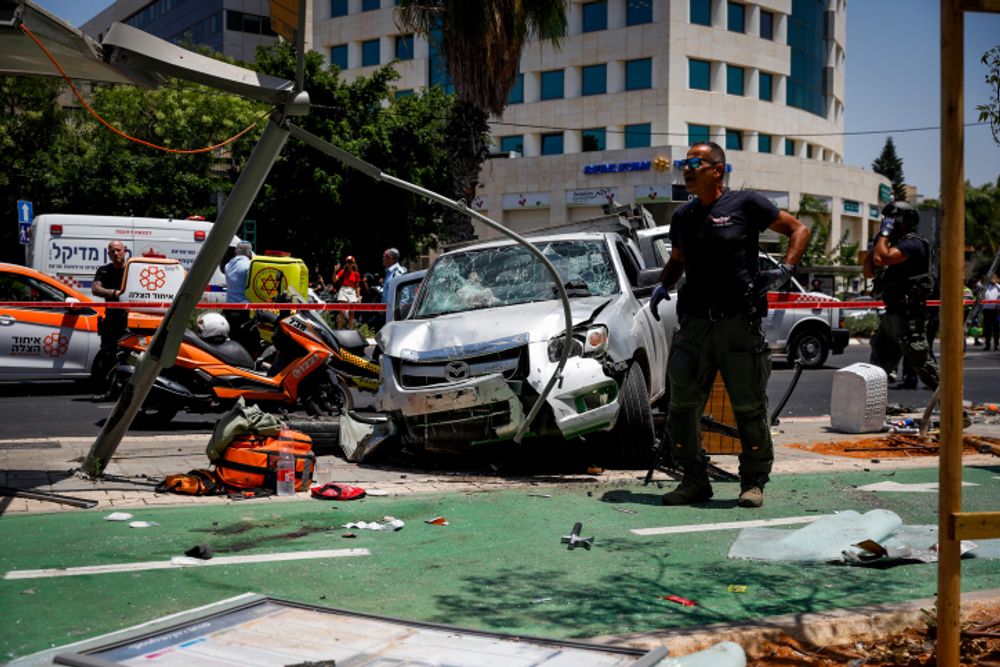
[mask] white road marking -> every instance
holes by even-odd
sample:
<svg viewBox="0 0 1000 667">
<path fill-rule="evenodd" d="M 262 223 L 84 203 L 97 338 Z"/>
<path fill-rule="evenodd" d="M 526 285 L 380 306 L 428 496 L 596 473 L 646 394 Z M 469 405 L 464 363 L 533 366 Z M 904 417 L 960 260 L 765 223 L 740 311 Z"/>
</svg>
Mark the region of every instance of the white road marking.
<svg viewBox="0 0 1000 667">
<path fill-rule="evenodd" d="M 906 484 L 892 481 L 884 481 L 859 487 L 858 490 L 865 491 L 894 492 L 936 493 L 939 489 L 939 483 L 935 482 Z M 962 481 L 962 487 L 975 486 L 978 484 Z"/>
<path fill-rule="evenodd" d="M 336 550 L 319 550 L 221 557 L 200 561 L 196 565 L 186 559 L 182 562 L 166 561 L 152 561 L 76 567 L 29 570 L 9 570 L 4 576 L 4 580 L 19 579 L 42 578 L 128 572 L 150 570 L 172 569 L 285 561 L 371 555 L 367 549 L 338 549 Z"/>
<path fill-rule="evenodd" d="M 817 514 L 816 515 L 759 520 L 740 521 L 708 524 L 698 524 L 636 529 L 632 529 L 631 532 L 638 535 L 651 535 L 672 534 L 713 531 L 759 527 L 810 523 L 827 515 Z"/>
</svg>

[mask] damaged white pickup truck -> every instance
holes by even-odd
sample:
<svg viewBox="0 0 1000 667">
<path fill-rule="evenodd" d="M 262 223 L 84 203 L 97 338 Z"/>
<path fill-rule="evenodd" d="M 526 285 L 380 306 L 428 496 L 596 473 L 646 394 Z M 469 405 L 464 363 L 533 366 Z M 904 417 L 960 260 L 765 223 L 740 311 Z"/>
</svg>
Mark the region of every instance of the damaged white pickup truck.
<svg viewBox="0 0 1000 667">
<path fill-rule="evenodd" d="M 388 413 L 406 442 L 436 449 L 460 450 L 478 444 L 512 439 L 559 364 L 565 333 L 565 321 L 554 283 L 542 263 L 525 248 L 509 241 L 475 245 L 441 255 L 427 274 L 407 318 L 389 322 L 375 339 L 381 352 L 381 386 L 375 401 L 379 410 Z M 528 239 L 555 265 L 570 299 L 574 333 L 569 361 L 530 428 L 529 435 L 574 438 L 592 433 L 599 438 L 607 465 L 645 465 L 650 461 L 654 439 L 651 404 L 664 394 L 667 340 L 663 324 L 654 320 L 641 297 L 648 297 L 651 288 L 640 286 L 641 261 L 636 246 L 616 233 L 574 233 Z"/>
</svg>

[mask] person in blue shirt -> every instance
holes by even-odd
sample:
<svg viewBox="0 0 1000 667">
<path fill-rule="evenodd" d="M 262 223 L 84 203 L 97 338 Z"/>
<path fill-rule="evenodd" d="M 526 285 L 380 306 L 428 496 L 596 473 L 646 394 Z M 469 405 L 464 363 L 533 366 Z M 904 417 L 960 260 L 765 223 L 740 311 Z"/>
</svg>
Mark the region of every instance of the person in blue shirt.
<svg viewBox="0 0 1000 667">
<path fill-rule="evenodd" d="M 252 245 L 246 241 L 242 241 L 237 244 L 234 257 L 226 263 L 224 272 L 226 279 L 226 303 L 249 303 L 246 293 L 252 255 Z M 251 315 L 250 311 L 244 310 L 230 310 L 226 309 L 223 313 L 230 326 L 230 338 L 243 345 L 254 358 L 260 351 L 260 340 L 255 328 L 250 325 Z"/>
</svg>

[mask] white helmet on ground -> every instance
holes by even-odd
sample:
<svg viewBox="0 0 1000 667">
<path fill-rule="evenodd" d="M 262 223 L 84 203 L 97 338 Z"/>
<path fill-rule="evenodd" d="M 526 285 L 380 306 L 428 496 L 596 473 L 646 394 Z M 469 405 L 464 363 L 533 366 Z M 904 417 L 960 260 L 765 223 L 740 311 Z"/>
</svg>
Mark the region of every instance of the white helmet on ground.
<svg viewBox="0 0 1000 667">
<path fill-rule="evenodd" d="M 199 316 L 196 323 L 196 333 L 203 339 L 212 342 L 221 342 L 225 340 L 229 337 L 230 327 L 228 322 L 223 315 L 216 312 L 207 312 Z"/>
</svg>

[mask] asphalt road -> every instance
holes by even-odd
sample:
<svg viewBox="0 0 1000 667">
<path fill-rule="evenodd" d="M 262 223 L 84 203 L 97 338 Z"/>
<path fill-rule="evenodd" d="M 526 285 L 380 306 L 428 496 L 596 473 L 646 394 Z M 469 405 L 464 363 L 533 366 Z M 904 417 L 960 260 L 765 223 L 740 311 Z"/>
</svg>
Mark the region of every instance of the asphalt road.
<svg viewBox="0 0 1000 667">
<path fill-rule="evenodd" d="M 113 407 L 112 403 L 93 403 L 89 392 L 81 385 L 68 383 L 0 384 L 0 439 L 62 437 L 72 436 L 93 437 L 99 433 L 103 421 Z M 843 355 L 831 356 L 823 369 L 804 371 L 800 380 L 781 416 L 820 416 L 829 414 L 833 372 L 854 363 L 867 361 L 869 352 L 868 345 L 851 345 Z M 1000 368 L 1000 352 L 983 352 L 981 348 L 970 346 L 965 357 L 965 398 L 974 402 L 1000 402 L 1000 387 L 994 375 Z M 219 415 L 193 415 L 180 413 L 168 430 L 131 430 L 132 434 L 195 433 L 209 433 Z M 786 390 L 793 376 L 792 366 L 783 361 L 775 361 L 768 392 L 771 406 L 775 406 Z M 912 390 L 889 390 L 889 402 L 920 410 L 930 398 L 931 392 L 924 389 Z"/>
</svg>

